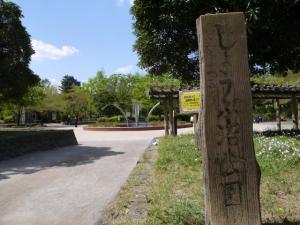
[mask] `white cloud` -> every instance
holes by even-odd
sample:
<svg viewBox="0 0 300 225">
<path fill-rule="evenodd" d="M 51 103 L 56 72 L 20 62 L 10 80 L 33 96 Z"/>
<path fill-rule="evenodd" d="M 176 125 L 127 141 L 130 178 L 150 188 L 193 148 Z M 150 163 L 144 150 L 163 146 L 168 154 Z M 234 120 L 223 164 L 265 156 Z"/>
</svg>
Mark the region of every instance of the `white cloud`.
<svg viewBox="0 0 300 225">
<path fill-rule="evenodd" d="M 117 6 L 120 7 L 124 5 L 124 0 L 117 0 Z"/>
<path fill-rule="evenodd" d="M 128 74 L 134 72 L 135 67 L 132 65 L 126 65 L 128 66 L 121 67 L 116 69 L 115 72 L 116 73 L 124 74 Z"/>
<path fill-rule="evenodd" d="M 58 86 L 62 83 L 60 81 L 54 78 L 50 78 L 49 81 L 50 81 L 52 85 L 57 86 Z"/>
<path fill-rule="evenodd" d="M 120 7 L 124 5 L 125 1 L 126 0 L 117 0 L 117 6 Z M 128 0 L 129 4 L 132 6 L 134 4 L 134 0 Z"/>
<path fill-rule="evenodd" d="M 50 44 L 46 43 L 42 41 L 36 40 L 32 40 L 32 45 L 35 52 L 36 53 L 32 56 L 33 60 L 43 61 L 44 60 L 58 60 L 64 57 L 65 57 L 73 55 L 79 51 L 78 49 L 72 46 L 69 46 L 65 45 L 60 48 Z"/>
</svg>

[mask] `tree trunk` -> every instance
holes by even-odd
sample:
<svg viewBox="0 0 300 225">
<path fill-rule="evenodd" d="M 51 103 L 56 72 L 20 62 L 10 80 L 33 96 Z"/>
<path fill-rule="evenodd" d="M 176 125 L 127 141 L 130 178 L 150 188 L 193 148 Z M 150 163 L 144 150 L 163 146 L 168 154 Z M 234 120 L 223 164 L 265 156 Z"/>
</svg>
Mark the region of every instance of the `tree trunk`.
<svg viewBox="0 0 300 225">
<path fill-rule="evenodd" d="M 276 114 L 277 128 L 278 131 L 281 131 L 281 109 L 280 100 L 278 99 L 276 99 L 274 103 L 275 105 Z"/>
<path fill-rule="evenodd" d="M 205 15 L 200 17 L 197 21 L 200 52 L 201 76 L 201 89 L 202 105 L 200 113 L 203 131 L 201 131 L 201 143 L 203 150 L 206 214 L 206 225 L 261 225 L 259 193 L 259 171 L 255 156 L 253 140 L 252 103 L 248 61 L 247 40 L 244 17 L 242 13 L 227 13 L 229 14 Z"/>
<path fill-rule="evenodd" d="M 169 136 L 169 124 L 168 109 L 168 102 L 166 101 L 164 101 L 164 122 L 165 136 Z"/>
</svg>

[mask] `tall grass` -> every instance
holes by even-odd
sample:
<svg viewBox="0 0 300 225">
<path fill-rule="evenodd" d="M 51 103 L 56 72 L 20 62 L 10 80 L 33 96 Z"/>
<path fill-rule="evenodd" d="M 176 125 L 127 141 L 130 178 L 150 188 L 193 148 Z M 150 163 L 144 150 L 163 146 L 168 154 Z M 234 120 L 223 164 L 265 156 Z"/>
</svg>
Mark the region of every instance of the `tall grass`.
<svg viewBox="0 0 300 225">
<path fill-rule="evenodd" d="M 200 225 L 204 224 L 204 211 L 202 185 L 202 176 L 201 153 L 193 144 L 192 136 L 181 136 L 176 138 L 172 137 L 162 138 L 160 142 L 157 163 L 156 161 L 155 176 L 151 185 L 150 190 L 147 196 L 148 200 L 151 205 L 149 212 L 149 217 L 145 224 L 150 225 L 168 224 L 189 225 Z"/>
<path fill-rule="evenodd" d="M 204 224 L 204 202 L 203 198 L 202 161 L 201 151 L 196 148 L 193 143 L 193 136 L 188 135 L 184 136 L 162 138 L 159 147 L 158 157 L 155 170 L 155 176 L 151 184 L 150 190 L 147 195 L 150 206 L 148 219 L 144 224 L 151 225 L 168 224 L 181 225 Z M 300 144 L 300 139 L 284 135 L 271 137 L 260 135 L 256 135 L 254 139 L 257 158 L 262 171 L 261 192 L 262 214 L 264 224 L 273 225 L 295 225 L 299 224 L 300 218 L 300 160 L 299 156 Z"/>
</svg>

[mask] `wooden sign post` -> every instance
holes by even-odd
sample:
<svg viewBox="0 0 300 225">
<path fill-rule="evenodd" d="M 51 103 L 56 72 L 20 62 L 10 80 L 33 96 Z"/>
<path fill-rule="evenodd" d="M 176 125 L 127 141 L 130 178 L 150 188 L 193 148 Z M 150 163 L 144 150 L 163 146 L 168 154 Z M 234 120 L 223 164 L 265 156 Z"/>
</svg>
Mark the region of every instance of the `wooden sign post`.
<svg viewBox="0 0 300 225">
<path fill-rule="evenodd" d="M 206 217 L 206 225 L 261 225 L 259 194 L 259 168 L 256 161 L 253 143 L 252 116 L 252 101 L 249 74 L 247 44 L 247 38 L 243 13 L 225 13 L 227 14 L 207 15 L 201 16 L 197 21 L 200 53 L 201 75 L 201 83 L 200 136 L 201 145 L 204 153 Z"/>
</svg>

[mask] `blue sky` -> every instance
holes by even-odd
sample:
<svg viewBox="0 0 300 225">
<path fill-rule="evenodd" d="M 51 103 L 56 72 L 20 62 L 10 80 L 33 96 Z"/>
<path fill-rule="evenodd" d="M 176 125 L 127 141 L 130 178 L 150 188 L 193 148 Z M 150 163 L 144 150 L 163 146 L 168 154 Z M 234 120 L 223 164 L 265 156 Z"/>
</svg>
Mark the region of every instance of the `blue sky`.
<svg viewBox="0 0 300 225">
<path fill-rule="evenodd" d="M 135 40 L 132 27 L 132 17 L 129 11 L 132 4 L 132 0 L 87 0 L 83 1 L 65 0 L 12 0 L 21 7 L 24 16 L 23 23 L 31 37 L 33 46 L 36 52 L 32 59 L 30 68 L 42 78 L 48 78 L 53 84 L 59 84 L 62 77 L 66 74 L 72 75 L 77 79 L 84 82 L 95 75 L 97 71 L 104 70 L 106 75 L 117 73 L 142 72 L 137 66 L 138 58 L 132 47 Z"/>
</svg>

